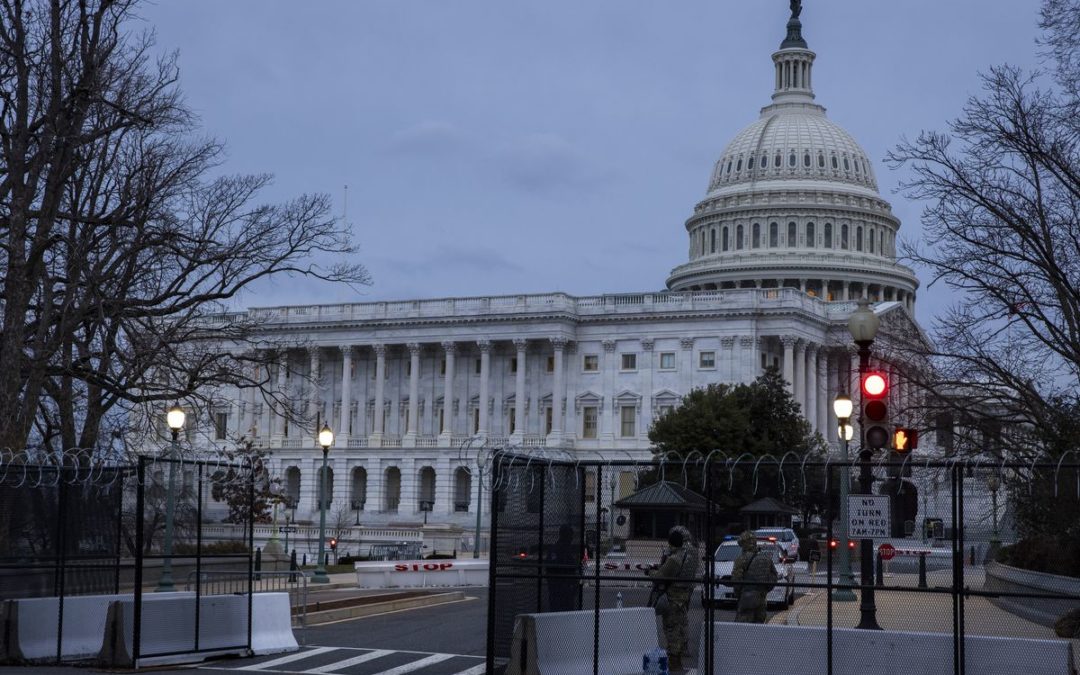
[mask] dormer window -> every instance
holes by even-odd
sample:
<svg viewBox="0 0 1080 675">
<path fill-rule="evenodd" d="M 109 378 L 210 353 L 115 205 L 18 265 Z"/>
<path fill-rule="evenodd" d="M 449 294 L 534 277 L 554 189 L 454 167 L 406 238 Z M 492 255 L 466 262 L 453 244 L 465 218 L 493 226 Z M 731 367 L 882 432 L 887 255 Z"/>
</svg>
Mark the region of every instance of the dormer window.
<svg viewBox="0 0 1080 675">
<path fill-rule="evenodd" d="M 767 154 L 763 154 L 762 158 L 761 159 L 761 168 L 765 170 L 768 166 L 768 159 Z"/>
</svg>

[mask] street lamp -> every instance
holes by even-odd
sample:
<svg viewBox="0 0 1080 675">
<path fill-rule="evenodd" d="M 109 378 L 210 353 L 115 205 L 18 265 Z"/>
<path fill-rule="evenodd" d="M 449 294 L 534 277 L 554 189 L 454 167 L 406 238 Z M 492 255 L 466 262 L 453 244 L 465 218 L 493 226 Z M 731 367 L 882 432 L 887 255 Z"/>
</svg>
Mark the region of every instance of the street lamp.
<svg viewBox="0 0 1080 675">
<path fill-rule="evenodd" d="M 164 555 L 161 575 L 156 591 L 161 592 L 169 592 L 174 591 L 171 562 L 175 504 L 175 463 L 177 455 L 179 433 L 185 424 L 186 414 L 177 402 L 166 412 L 166 421 L 171 433 L 171 441 L 168 453 L 169 466 L 166 499 L 165 530 L 164 539 Z"/>
<path fill-rule="evenodd" d="M 847 544 L 849 536 L 848 529 L 849 512 L 848 507 L 848 497 L 850 490 L 850 479 L 851 467 L 847 464 L 849 460 L 849 443 L 853 436 L 853 428 L 850 421 L 853 410 L 853 402 L 849 396 L 841 394 L 833 401 L 833 408 L 838 421 L 838 435 L 842 443 L 842 470 L 840 478 L 840 525 L 839 540 L 844 543 L 840 549 L 839 574 L 841 583 L 833 593 L 833 601 L 854 601 L 856 597 L 852 589 L 854 582 L 851 570 L 850 551 Z"/>
<path fill-rule="evenodd" d="M 850 316 L 848 322 L 849 331 L 858 348 L 860 383 L 870 367 L 870 348 L 876 336 L 880 323 L 879 319 L 870 307 L 868 298 L 860 298 L 856 309 Z M 873 539 L 863 538 L 861 542 L 860 583 L 860 621 L 857 628 L 882 630 L 876 620 L 876 609 L 874 593 L 874 570 Z M 872 451 L 863 437 L 865 432 L 864 415 L 864 405 L 860 405 L 859 411 L 860 443 L 860 483 L 861 493 L 867 495 L 872 494 L 873 477 L 871 463 Z M 866 395 L 860 384 L 860 396 L 862 400 Z"/>
<path fill-rule="evenodd" d="M 990 541 L 990 555 L 991 559 L 995 559 L 1000 546 L 1000 542 L 998 524 L 998 516 L 997 493 L 1001 486 L 999 477 L 995 474 L 991 474 L 987 480 L 987 486 L 991 493 L 992 503 L 992 537 Z"/>
<path fill-rule="evenodd" d="M 325 566 L 325 531 L 326 517 L 325 488 L 327 468 L 327 458 L 329 450 L 334 441 L 334 434 L 325 423 L 318 435 L 318 442 L 322 449 L 323 457 L 322 467 L 319 480 L 319 500 L 320 522 L 317 566 L 312 578 L 312 583 L 330 583 Z"/>
</svg>

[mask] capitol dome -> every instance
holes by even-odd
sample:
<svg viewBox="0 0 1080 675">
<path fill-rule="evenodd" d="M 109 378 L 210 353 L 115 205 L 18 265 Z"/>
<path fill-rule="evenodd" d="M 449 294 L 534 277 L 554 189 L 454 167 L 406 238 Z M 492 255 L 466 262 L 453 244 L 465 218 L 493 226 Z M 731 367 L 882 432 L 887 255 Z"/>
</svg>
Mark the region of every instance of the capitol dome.
<svg viewBox="0 0 1080 675">
<path fill-rule="evenodd" d="M 812 86 L 814 54 L 801 36 L 801 23 L 793 16 L 780 49 L 773 54 L 775 87 L 772 103 L 761 110 L 760 118 L 736 134 L 714 165 L 705 196 L 686 223 L 689 240 L 689 262 L 673 269 L 667 281 L 670 290 L 717 290 L 729 288 L 796 288 L 827 301 L 842 301 L 864 296 L 875 301 L 900 301 L 912 311 L 918 282 L 911 269 L 896 263 L 896 236 L 901 223 L 892 213 L 890 204 L 880 196 L 870 157 L 849 133 L 827 118 L 825 108 L 816 103 Z"/>
</svg>

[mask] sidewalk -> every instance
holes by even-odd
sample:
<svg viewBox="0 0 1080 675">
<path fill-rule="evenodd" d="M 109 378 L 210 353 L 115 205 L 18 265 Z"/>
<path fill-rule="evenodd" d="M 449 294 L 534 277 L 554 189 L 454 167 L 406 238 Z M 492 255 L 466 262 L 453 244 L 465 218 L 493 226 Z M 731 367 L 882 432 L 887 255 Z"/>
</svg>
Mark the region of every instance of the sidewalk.
<svg viewBox="0 0 1080 675">
<path fill-rule="evenodd" d="M 910 588 L 917 587 L 918 575 L 906 574 L 884 575 L 885 586 L 875 588 L 876 619 L 884 630 L 953 633 L 953 600 L 951 594 L 905 590 L 890 590 L 899 587 Z M 964 628 L 966 634 L 975 635 L 1060 640 L 1052 628 L 1033 623 L 997 607 L 984 597 L 967 596 L 964 601 Z M 827 626 L 828 598 L 826 589 L 815 588 L 795 602 L 791 608 L 771 616 L 768 623 L 807 626 Z M 855 627 L 860 620 L 859 601 L 850 602 L 832 602 L 833 627 Z M 952 570 L 941 570 L 926 575 L 929 588 L 949 588 Z M 965 568 L 965 585 L 972 590 L 983 589 L 983 568 Z M 1080 640 L 1072 640 L 1074 663 L 1080 671 Z"/>
</svg>

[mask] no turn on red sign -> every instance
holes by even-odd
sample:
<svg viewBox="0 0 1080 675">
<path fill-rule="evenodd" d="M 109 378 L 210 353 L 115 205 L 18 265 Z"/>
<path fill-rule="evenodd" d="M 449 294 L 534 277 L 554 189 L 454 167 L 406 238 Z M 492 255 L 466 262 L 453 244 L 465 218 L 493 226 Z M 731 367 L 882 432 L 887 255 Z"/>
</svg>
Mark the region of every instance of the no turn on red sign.
<svg viewBox="0 0 1080 675">
<path fill-rule="evenodd" d="M 887 538 L 891 536 L 891 522 L 890 497 L 886 495 L 850 495 L 848 504 L 849 524 L 849 536 L 853 539 Z"/>
</svg>

